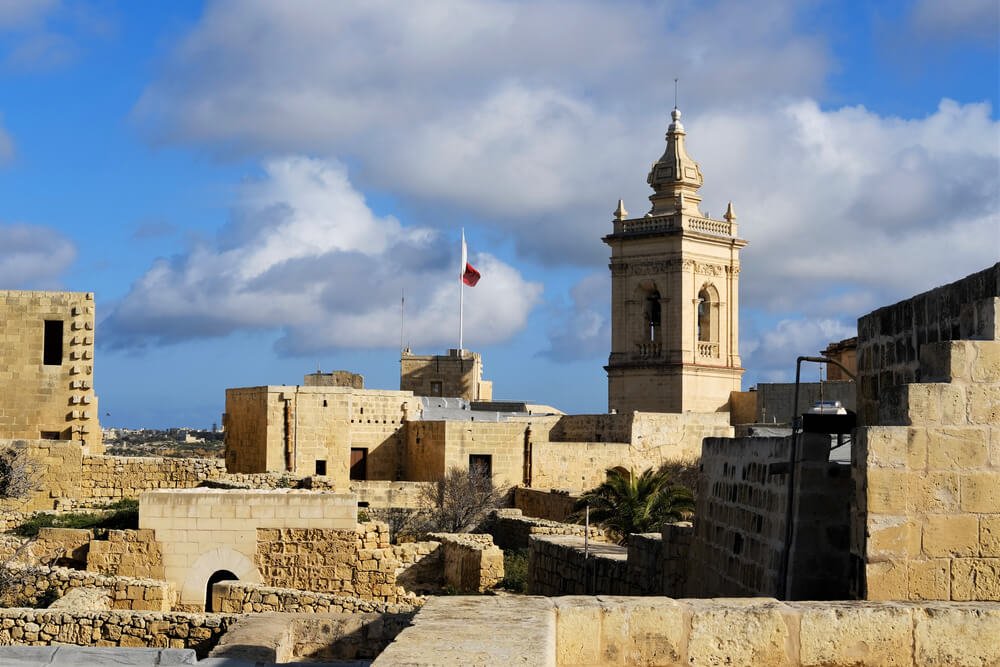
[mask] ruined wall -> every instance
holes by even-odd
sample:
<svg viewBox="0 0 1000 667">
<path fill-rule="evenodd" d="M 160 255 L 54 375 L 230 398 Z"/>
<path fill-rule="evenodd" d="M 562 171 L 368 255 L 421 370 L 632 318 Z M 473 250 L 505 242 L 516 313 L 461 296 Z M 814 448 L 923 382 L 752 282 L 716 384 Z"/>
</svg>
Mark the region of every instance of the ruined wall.
<svg viewBox="0 0 1000 667">
<path fill-rule="evenodd" d="M 0 610 L 0 646 L 20 645 L 46 646 L 58 643 L 78 646 L 188 648 L 195 650 L 200 658 L 204 658 L 219 639 L 239 618 L 233 615 L 104 611 L 53 611 L 10 608 Z"/>
<path fill-rule="evenodd" d="M 81 494 L 82 461 L 83 457 L 82 449 L 77 443 L 48 440 L 0 440 L 0 448 L 13 447 L 26 450 L 33 466 L 33 474 L 38 482 L 36 489 L 23 499 L 0 499 L 0 514 L 52 509 L 56 508 L 64 498 L 78 498 Z"/>
<path fill-rule="evenodd" d="M 549 520 L 523 516 L 520 509 L 498 509 L 493 512 L 484 527 L 484 532 L 489 533 L 494 543 L 502 549 L 525 549 L 529 547 L 530 537 L 534 535 L 569 535 L 583 537 L 586 529 L 584 525 L 565 523 Z M 609 542 L 604 530 L 592 525 L 589 530 L 589 539 L 593 541 Z"/>
<path fill-rule="evenodd" d="M 94 293 L 25 291 L 0 291 L 0 400 L 0 439 L 48 439 L 72 441 L 89 453 L 102 453 L 98 403 L 93 386 L 94 348 Z"/>
<path fill-rule="evenodd" d="M 334 612 L 357 613 L 403 614 L 411 618 L 417 606 L 410 604 L 392 604 L 335 594 L 267 586 L 242 582 L 227 581 L 214 584 L 212 594 L 212 607 L 222 613 L 262 613 L 271 612 L 294 613 L 329 613 Z"/>
<path fill-rule="evenodd" d="M 780 573 L 785 543 L 785 524 L 788 483 L 787 466 L 790 438 L 706 439 L 702 457 L 702 480 L 698 490 L 687 594 L 697 597 L 775 595 L 781 591 Z M 795 537 L 790 557 L 788 596 L 792 599 L 846 599 L 849 576 L 849 497 L 851 489 L 849 467 L 828 461 L 830 437 L 805 434 L 801 435 L 796 478 Z"/>
<path fill-rule="evenodd" d="M 396 602 L 406 593 L 396 585 L 396 570 L 398 563 L 390 557 L 392 552 L 389 542 L 388 527 L 384 524 L 374 522 L 359 525 L 356 529 L 345 530 L 280 528 L 258 529 L 257 534 L 257 551 L 254 559 L 264 585 L 346 595 L 368 600 Z"/>
<path fill-rule="evenodd" d="M 157 489 L 192 488 L 204 481 L 220 479 L 225 473 L 225 463 L 220 459 L 149 457 L 84 456 L 82 460 L 79 498 L 96 500 L 130 498 L 138 498 L 142 492 Z"/>
<path fill-rule="evenodd" d="M 953 341 L 925 345 L 921 350 L 920 374 L 926 381 L 896 387 L 882 392 L 878 425 L 859 429 L 852 462 L 856 488 L 851 550 L 864 565 L 866 586 L 855 592 L 870 599 L 1000 600 L 1000 341 Z"/>
<path fill-rule="evenodd" d="M 504 578 L 504 567 L 503 552 L 493 544 L 491 536 L 479 534 L 458 534 L 434 533 L 429 535 L 432 540 L 440 542 L 444 585 L 451 590 L 463 593 L 482 593 L 495 587 Z"/>
<path fill-rule="evenodd" d="M 603 543 L 591 543 L 586 550 L 582 536 L 540 535 L 530 537 L 528 567 L 527 592 L 531 595 L 557 596 L 562 595 L 630 595 L 632 588 L 628 575 L 627 549 L 618 545 Z"/>
<path fill-rule="evenodd" d="M 876 310 L 858 319 L 858 343 L 857 354 L 859 393 L 858 411 L 860 424 L 877 424 L 879 398 L 884 391 L 894 386 L 921 381 L 919 352 L 922 346 L 929 343 L 966 339 L 995 340 L 1000 332 L 1000 262 L 986 269 L 955 282 L 917 295 L 909 299 Z"/>
<path fill-rule="evenodd" d="M 7 573 L 8 585 L 4 588 L 0 602 L 3 607 L 37 605 L 45 598 L 61 598 L 70 590 L 80 588 L 102 589 L 108 593 L 110 608 L 120 610 L 138 610 L 169 611 L 176 596 L 173 586 L 164 581 L 129 577 L 112 577 L 101 574 L 60 567 L 14 564 L 8 563 L 0 566 Z"/>
<path fill-rule="evenodd" d="M 365 479 L 397 479 L 401 470 L 405 437 L 401 427 L 407 416 L 419 414 L 419 401 L 409 392 L 367 390 L 329 386 L 269 386 L 227 390 L 226 425 L 226 459 L 228 472 L 251 473 L 287 471 L 302 475 L 318 474 L 322 466 L 335 484 L 346 488 L 350 480 L 351 448 L 366 449 Z"/>
<path fill-rule="evenodd" d="M 86 562 L 87 571 L 111 575 L 163 580 L 165 576 L 163 564 L 163 554 L 152 530 L 109 530 L 106 540 L 94 540 L 90 542 Z"/>
</svg>

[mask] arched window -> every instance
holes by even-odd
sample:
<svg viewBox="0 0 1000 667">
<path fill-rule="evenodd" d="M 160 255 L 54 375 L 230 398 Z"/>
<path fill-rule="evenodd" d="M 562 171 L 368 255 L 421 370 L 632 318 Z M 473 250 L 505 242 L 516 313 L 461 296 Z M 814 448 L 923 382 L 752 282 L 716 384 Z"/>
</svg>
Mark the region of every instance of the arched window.
<svg viewBox="0 0 1000 667">
<path fill-rule="evenodd" d="M 706 283 L 698 293 L 697 308 L 697 339 L 699 343 L 699 356 L 707 356 L 714 357 L 718 356 L 719 328 L 719 300 L 718 293 L 714 286 Z"/>
<path fill-rule="evenodd" d="M 647 292 L 644 303 L 644 315 L 645 327 L 644 325 L 645 340 L 652 342 L 657 342 L 661 341 L 661 328 L 662 324 L 660 296 L 659 292 L 655 288 L 651 291 Z"/>
</svg>

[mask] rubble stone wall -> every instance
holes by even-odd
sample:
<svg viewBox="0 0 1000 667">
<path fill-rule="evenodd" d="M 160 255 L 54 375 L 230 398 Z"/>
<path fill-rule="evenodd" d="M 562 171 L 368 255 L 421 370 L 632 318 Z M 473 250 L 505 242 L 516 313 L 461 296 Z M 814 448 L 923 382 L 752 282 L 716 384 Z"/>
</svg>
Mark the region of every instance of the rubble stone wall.
<svg viewBox="0 0 1000 667">
<path fill-rule="evenodd" d="M 52 611 L 18 608 L 0 609 L 0 646 L 19 645 L 46 646 L 58 643 L 81 646 L 106 647 L 138 647 L 187 648 L 195 650 L 200 658 L 204 658 L 219 639 L 239 618 L 233 615 L 111 611 Z"/>
<path fill-rule="evenodd" d="M 9 574 L 11 583 L 4 591 L 0 601 L 5 606 L 32 604 L 37 605 L 44 599 L 61 598 L 70 590 L 76 588 L 97 588 L 108 591 L 110 608 L 121 610 L 137 610 L 169 611 L 176 597 L 175 589 L 169 582 L 127 577 L 111 577 L 96 573 L 59 567 L 31 566 L 8 563 L 0 566 Z"/>
<path fill-rule="evenodd" d="M 484 526 L 484 530 L 491 535 L 494 543 L 502 549 L 528 549 L 530 537 L 534 535 L 574 535 L 582 538 L 586 528 L 580 524 L 572 524 L 523 516 L 521 510 L 508 508 L 494 511 Z M 607 542 L 608 538 L 603 530 L 592 525 L 588 535 L 593 542 Z"/>
<path fill-rule="evenodd" d="M 220 613 L 259 613 L 272 612 L 295 613 L 326 613 L 335 612 L 358 613 L 402 614 L 412 616 L 418 605 L 414 604 L 392 604 L 346 596 L 295 589 L 265 586 L 257 584 L 227 581 L 218 583 L 213 586 L 213 608 Z"/>
<path fill-rule="evenodd" d="M 500 548 L 494 545 L 490 535 L 480 534 L 458 534 L 434 533 L 429 536 L 441 544 L 444 585 L 455 591 L 463 593 L 482 593 L 495 587 L 504 577 L 504 566 L 503 553 Z"/>
<path fill-rule="evenodd" d="M 160 544 L 156 541 L 154 531 L 147 530 L 109 530 L 106 540 L 95 540 L 90 543 L 85 565 L 88 571 L 117 576 L 123 576 L 163 580 L 165 576 L 163 564 L 163 556 Z"/>
<path fill-rule="evenodd" d="M 586 551 L 582 536 L 531 536 L 529 549 L 527 590 L 530 595 L 556 596 L 561 595 L 632 595 L 632 587 L 628 574 L 627 550 L 619 545 L 592 543 Z"/>
</svg>

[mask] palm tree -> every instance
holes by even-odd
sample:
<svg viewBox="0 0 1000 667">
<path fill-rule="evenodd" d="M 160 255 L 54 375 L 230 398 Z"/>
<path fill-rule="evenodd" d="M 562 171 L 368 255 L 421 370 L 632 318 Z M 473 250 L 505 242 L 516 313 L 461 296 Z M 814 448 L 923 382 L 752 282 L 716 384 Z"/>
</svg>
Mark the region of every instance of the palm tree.
<svg viewBox="0 0 1000 667">
<path fill-rule="evenodd" d="M 654 471 L 651 467 L 637 476 L 617 468 L 608 470 L 606 482 L 584 493 L 577 502 L 575 515 L 579 520 L 585 507 L 589 505 L 591 520 L 621 536 L 619 542 L 624 542 L 629 534 L 656 531 L 662 523 L 676 521 L 690 517 L 694 510 L 694 497 L 689 489 L 673 484 L 665 471 Z"/>
</svg>

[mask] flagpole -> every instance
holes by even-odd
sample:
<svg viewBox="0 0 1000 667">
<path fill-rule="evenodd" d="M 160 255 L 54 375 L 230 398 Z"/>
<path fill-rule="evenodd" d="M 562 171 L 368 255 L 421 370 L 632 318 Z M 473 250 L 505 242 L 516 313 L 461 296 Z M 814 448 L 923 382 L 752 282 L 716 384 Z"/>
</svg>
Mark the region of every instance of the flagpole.
<svg viewBox="0 0 1000 667">
<path fill-rule="evenodd" d="M 460 317 L 459 354 L 461 356 L 464 342 L 464 280 L 465 264 L 467 260 L 467 249 L 464 234 L 464 229 L 463 227 L 461 232 L 462 254 L 462 265 L 460 268 Z"/>
</svg>

